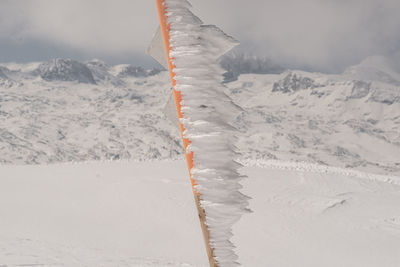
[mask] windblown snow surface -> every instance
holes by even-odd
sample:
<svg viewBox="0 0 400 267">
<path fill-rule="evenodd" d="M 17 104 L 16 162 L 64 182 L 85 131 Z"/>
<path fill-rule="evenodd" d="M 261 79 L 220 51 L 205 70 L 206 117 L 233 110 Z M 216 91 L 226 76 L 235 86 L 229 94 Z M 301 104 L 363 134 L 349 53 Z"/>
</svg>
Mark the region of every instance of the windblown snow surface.
<svg viewBox="0 0 400 267">
<path fill-rule="evenodd" d="M 97 162 L 82 164 L 57 164 L 46 166 L 0 166 L 0 266 L 77 266 L 110 267 L 133 266 L 147 266 L 206 267 L 208 263 L 184 160 L 176 161 L 132 162 Z M 400 267 L 400 178 L 374 175 L 318 165 L 263 161 L 249 162 L 242 172 L 250 178 L 243 181 L 244 193 L 251 196 L 250 207 L 254 212 L 243 217 L 233 228 L 233 240 L 237 246 L 237 253 L 243 266 L 256 267 L 274 266 L 287 267 L 299 266 L 318 267 L 358 266 L 363 267 Z"/>
</svg>

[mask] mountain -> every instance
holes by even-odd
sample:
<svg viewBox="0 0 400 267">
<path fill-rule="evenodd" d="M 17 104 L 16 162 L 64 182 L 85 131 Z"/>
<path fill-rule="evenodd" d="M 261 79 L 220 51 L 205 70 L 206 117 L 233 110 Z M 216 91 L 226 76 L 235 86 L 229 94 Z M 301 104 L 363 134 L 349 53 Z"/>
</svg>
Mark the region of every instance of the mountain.
<svg viewBox="0 0 400 267">
<path fill-rule="evenodd" d="M 278 81 L 273 84 L 272 92 L 293 93 L 300 90 L 308 89 L 312 89 L 320 87 L 324 87 L 324 85 L 322 84 L 317 84 L 313 79 L 306 77 L 304 77 L 300 74 L 298 74 L 294 72 L 288 71 L 284 76 L 284 78 Z"/>
<path fill-rule="evenodd" d="M 366 94 L 367 92 L 366 90 L 371 91 L 370 96 L 371 101 L 384 103 L 391 104 L 400 102 L 400 74 L 391 66 L 390 62 L 386 58 L 379 56 L 374 56 L 366 59 L 360 64 L 356 66 L 351 67 L 346 70 L 344 74 L 345 76 L 352 77 L 359 80 L 368 81 L 368 86 L 363 89 Z"/>
<path fill-rule="evenodd" d="M 3 88 L 8 88 L 18 85 L 20 85 L 14 81 L 7 76 L 6 73 L 10 72 L 9 71 L 6 67 L 0 67 L 0 87 Z"/>
<path fill-rule="evenodd" d="M 244 75 L 229 86 L 231 93 L 238 104 L 246 110 L 236 121 L 235 125 L 245 133 L 246 138 L 239 139 L 239 149 L 246 152 L 246 156 L 252 159 L 261 158 L 270 158 L 312 162 L 329 165 L 368 170 L 377 172 L 398 172 L 400 165 L 400 107 L 399 98 L 400 88 L 396 85 L 373 80 L 359 80 L 363 69 L 356 66 L 358 72 L 351 75 L 348 71 L 342 75 L 330 75 L 297 71 L 287 71 L 279 75 L 266 75 L 260 76 Z"/>
<path fill-rule="evenodd" d="M 74 60 L 68 59 L 56 59 L 40 64 L 38 68 L 34 71 L 41 76 L 41 78 L 47 81 L 75 81 L 81 83 L 94 84 L 96 83 L 94 79 L 93 75 L 89 68 L 84 64 L 80 62 Z"/>
<path fill-rule="evenodd" d="M 184 157 L 178 130 L 165 117 L 163 110 L 171 94 L 168 73 L 163 71 L 153 75 L 152 71 L 125 65 L 110 66 L 98 60 L 82 63 L 69 60 L 55 60 L 46 63 L 21 65 L 13 64 L 3 64 L 10 70 L 6 75 L 23 86 L 0 87 L 0 162 L 4 164 L 31 164 L 110 159 L 122 159 L 141 160 L 179 158 Z M 383 58 L 375 57 L 347 69 L 343 74 L 335 75 L 289 70 L 276 74 L 241 74 L 236 81 L 226 83 L 226 92 L 244 112 L 231 123 L 241 131 L 236 145 L 243 154 L 241 162 L 273 159 L 308 162 L 385 174 L 400 174 L 400 86 L 396 84 L 400 76 Z"/>
<path fill-rule="evenodd" d="M 362 61 L 359 65 L 349 67 L 345 70 L 344 75 L 357 79 L 362 80 L 366 80 L 391 84 L 396 86 L 400 86 L 400 74 L 395 70 L 390 61 L 386 58 L 382 56 L 371 56 Z"/>
<path fill-rule="evenodd" d="M 122 78 L 131 77 L 146 77 L 155 75 L 161 72 L 161 70 L 156 68 L 151 69 L 147 70 L 139 66 L 134 66 L 127 64 L 121 64 L 123 65 L 118 65 L 113 68 L 113 72 L 115 76 Z"/>
<path fill-rule="evenodd" d="M 116 86 L 124 86 L 124 81 L 115 76 L 111 73 L 112 69 L 112 67 L 111 67 L 104 62 L 96 59 L 86 63 L 86 66 L 90 71 L 92 75 L 95 82 L 96 83 L 110 84 Z"/>
<path fill-rule="evenodd" d="M 282 73 L 285 69 L 271 60 L 267 58 L 260 57 L 254 56 L 250 54 L 241 52 L 236 50 L 233 50 L 220 58 L 221 67 L 227 71 L 224 75 L 225 82 L 229 82 L 236 81 L 241 74 L 278 74 Z"/>
</svg>

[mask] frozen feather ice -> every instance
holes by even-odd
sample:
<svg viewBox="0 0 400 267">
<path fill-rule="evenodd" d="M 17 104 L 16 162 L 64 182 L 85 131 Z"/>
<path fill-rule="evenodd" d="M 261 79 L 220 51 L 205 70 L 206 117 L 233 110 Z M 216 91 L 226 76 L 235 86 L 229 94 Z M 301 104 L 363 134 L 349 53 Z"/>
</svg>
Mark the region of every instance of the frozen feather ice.
<svg viewBox="0 0 400 267">
<path fill-rule="evenodd" d="M 200 202 L 206 213 L 206 222 L 210 235 L 210 242 L 213 249 L 215 259 L 220 267 L 229 266 L 238 266 L 237 256 L 234 250 L 235 247 L 231 241 L 233 224 L 239 220 L 242 214 L 248 212 L 248 197 L 238 191 L 242 188 L 239 182 L 243 177 L 237 170 L 242 166 L 235 161 L 238 157 L 234 144 L 236 140 L 236 130 L 230 123 L 242 111 L 224 92 L 226 88 L 222 83 L 224 70 L 220 66 L 217 59 L 238 44 L 236 41 L 216 27 L 209 25 L 203 25 L 202 21 L 189 10 L 190 4 L 183 0 L 166 0 L 167 21 L 170 26 L 170 57 L 173 62 L 176 84 L 175 90 L 181 93 L 182 97 L 181 105 L 184 115 L 181 121 L 185 129 L 184 136 L 191 141 L 186 153 L 193 152 L 193 160 L 194 166 L 191 170 L 192 177 L 195 181 L 195 189 L 200 195 Z"/>
</svg>

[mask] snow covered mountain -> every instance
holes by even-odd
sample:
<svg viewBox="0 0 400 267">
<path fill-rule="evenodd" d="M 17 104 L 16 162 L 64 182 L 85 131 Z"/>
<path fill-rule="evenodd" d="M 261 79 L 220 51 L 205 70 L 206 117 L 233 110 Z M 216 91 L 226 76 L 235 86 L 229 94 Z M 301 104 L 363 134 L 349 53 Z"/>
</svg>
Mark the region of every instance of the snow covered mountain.
<svg viewBox="0 0 400 267">
<path fill-rule="evenodd" d="M 71 60 L 57 59 L 45 63 L 17 64 L 4 64 L 0 71 L 0 162 L 4 164 L 30 164 L 107 159 L 124 159 L 139 160 L 181 158 L 183 153 L 178 132 L 166 118 L 162 111 L 170 95 L 169 74 L 155 70 L 148 70 L 128 65 L 111 66 L 97 60 L 84 63 Z M 227 83 L 227 92 L 244 111 L 233 123 L 243 133 L 236 146 L 245 154 L 241 161 L 273 159 L 310 162 L 382 173 L 400 174 L 400 76 L 382 57 L 371 57 L 357 66 L 350 67 L 341 75 L 331 75 L 288 70 L 280 74 L 242 74 L 237 81 Z"/>
<path fill-rule="evenodd" d="M 92 73 L 88 67 L 84 64 L 80 62 L 74 60 L 66 59 L 54 59 L 54 60 L 40 64 L 38 68 L 35 72 L 44 80 L 51 82 L 52 81 L 76 81 L 81 83 L 96 84 Z"/>
<path fill-rule="evenodd" d="M 278 74 L 282 73 L 285 69 L 268 58 L 264 58 L 258 57 L 233 49 L 233 50 L 224 55 L 220 59 L 220 63 L 222 68 L 224 68 L 227 72 L 224 74 L 225 82 L 229 82 L 236 81 L 241 74 Z"/>
<path fill-rule="evenodd" d="M 19 86 L 20 84 L 15 82 L 14 80 L 10 79 L 7 75 L 10 71 L 5 67 L 1 67 L 0 65 L 0 88 L 9 88 L 15 86 Z"/>
<path fill-rule="evenodd" d="M 238 82 L 230 84 L 231 92 L 235 100 L 247 111 L 237 119 L 237 126 L 244 130 L 246 138 L 241 139 L 239 148 L 248 151 L 247 156 L 254 159 L 264 157 L 300 161 L 313 161 L 323 164 L 361 169 L 376 172 L 398 172 L 400 165 L 400 88 L 397 84 L 400 79 L 392 73 L 382 68 L 369 68 L 370 62 L 374 59 L 367 59 L 368 65 L 364 62 L 357 66 L 351 68 L 342 75 L 329 75 L 296 71 L 287 71 L 281 75 L 247 76 L 241 76 Z M 390 75 L 393 79 L 382 82 Z"/>
</svg>

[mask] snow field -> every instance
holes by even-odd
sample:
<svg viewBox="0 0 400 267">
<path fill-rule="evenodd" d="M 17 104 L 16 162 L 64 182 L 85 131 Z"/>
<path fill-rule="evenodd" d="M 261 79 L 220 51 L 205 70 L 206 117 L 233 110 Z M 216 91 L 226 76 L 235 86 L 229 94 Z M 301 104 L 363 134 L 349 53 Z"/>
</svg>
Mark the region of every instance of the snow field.
<svg viewBox="0 0 400 267">
<path fill-rule="evenodd" d="M 207 259 L 186 168 L 185 161 L 165 162 L 102 162 L 82 164 L 61 164 L 45 166 L 0 166 L 0 266 L 187 266 L 207 266 Z M 369 179 L 361 174 L 357 177 L 335 172 L 320 173 L 297 169 L 296 164 L 280 163 L 286 168 L 248 166 L 242 172 L 250 178 L 243 181 L 243 192 L 251 196 L 250 207 L 254 212 L 244 216 L 233 228 L 236 251 L 243 266 L 261 267 L 270 266 L 335 266 L 398 267 L 400 263 L 400 187 L 395 184 Z"/>
</svg>

